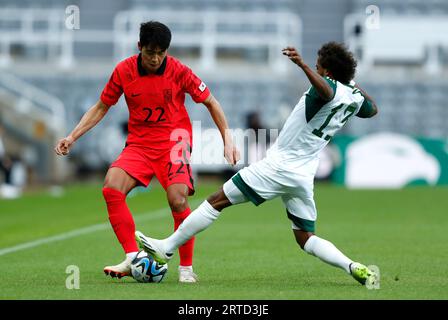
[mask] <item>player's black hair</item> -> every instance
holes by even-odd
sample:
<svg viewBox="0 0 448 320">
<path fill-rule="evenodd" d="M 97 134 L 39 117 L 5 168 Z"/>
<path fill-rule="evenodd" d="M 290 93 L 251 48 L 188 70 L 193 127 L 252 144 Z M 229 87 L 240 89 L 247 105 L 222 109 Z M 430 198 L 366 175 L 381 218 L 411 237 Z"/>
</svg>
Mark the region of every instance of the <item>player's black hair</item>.
<svg viewBox="0 0 448 320">
<path fill-rule="evenodd" d="M 318 57 L 320 65 L 324 68 L 330 71 L 334 79 L 342 83 L 347 84 L 354 78 L 356 70 L 357 63 L 352 53 L 348 50 L 344 44 L 335 42 L 328 42 L 321 47 L 318 52 Z"/>
<path fill-rule="evenodd" d="M 165 25 L 159 22 L 155 21 L 149 21 L 147 22 L 141 23 L 140 28 L 140 45 L 143 47 L 149 46 L 151 48 L 159 47 L 163 51 L 167 49 L 170 45 L 171 39 L 171 32 L 169 28 Z"/>
</svg>

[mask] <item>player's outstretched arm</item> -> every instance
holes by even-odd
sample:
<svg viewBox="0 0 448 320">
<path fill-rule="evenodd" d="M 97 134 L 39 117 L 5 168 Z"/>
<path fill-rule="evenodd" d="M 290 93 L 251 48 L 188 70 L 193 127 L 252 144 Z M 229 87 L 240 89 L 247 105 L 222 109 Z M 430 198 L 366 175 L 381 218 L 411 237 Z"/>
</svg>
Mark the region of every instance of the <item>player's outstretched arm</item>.
<svg viewBox="0 0 448 320">
<path fill-rule="evenodd" d="M 221 106 L 219 102 L 214 97 L 211 93 L 203 103 L 209 111 L 213 119 L 221 134 L 224 144 L 224 157 L 232 166 L 236 164 L 240 159 L 240 154 L 238 150 L 234 145 L 232 137 L 230 133 L 226 118 Z"/>
<path fill-rule="evenodd" d="M 99 99 L 98 102 L 89 109 L 83 116 L 80 121 L 70 134 L 66 137 L 59 140 L 54 149 L 57 155 L 67 155 L 73 144 L 76 140 L 93 127 L 102 119 L 109 109 L 110 108 Z"/>
<path fill-rule="evenodd" d="M 356 116 L 360 117 L 361 118 L 370 118 L 374 116 L 378 113 L 378 109 L 377 106 L 371 97 L 357 84 L 356 84 L 353 86 L 360 90 L 363 95 L 370 103 L 368 108 L 362 108 L 362 109 Z"/>
<path fill-rule="evenodd" d="M 312 69 L 305 63 L 300 55 L 294 47 L 287 47 L 282 50 L 283 55 L 287 56 L 292 62 L 296 64 L 302 69 L 312 85 L 314 87 L 321 98 L 326 101 L 330 101 L 334 96 L 334 91 L 324 78 L 317 73 Z"/>
</svg>

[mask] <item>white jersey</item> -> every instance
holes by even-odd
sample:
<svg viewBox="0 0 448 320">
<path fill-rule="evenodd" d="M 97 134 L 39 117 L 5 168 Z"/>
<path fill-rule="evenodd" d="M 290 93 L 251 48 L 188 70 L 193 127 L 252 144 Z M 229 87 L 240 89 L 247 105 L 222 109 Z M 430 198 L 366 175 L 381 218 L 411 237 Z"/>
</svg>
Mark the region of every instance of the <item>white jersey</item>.
<svg viewBox="0 0 448 320">
<path fill-rule="evenodd" d="M 337 131 L 341 129 L 351 116 L 356 115 L 367 100 L 365 99 L 360 90 L 350 85 L 345 85 L 330 78 L 326 77 L 327 81 L 334 90 L 334 98 L 327 103 L 319 97 L 314 87 L 312 87 L 303 95 L 286 121 L 276 141 L 267 152 L 268 157 L 279 166 L 286 167 L 292 169 L 300 167 L 309 161 L 315 159 L 317 160 L 319 152 L 325 147 Z"/>
<path fill-rule="evenodd" d="M 313 86 L 302 97 L 287 120 L 277 140 L 272 147 L 268 150 L 267 157 L 242 169 L 223 185 L 223 189 L 229 201 L 233 204 L 250 201 L 257 205 L 280 196 L 287 211 L 288 218 L 292 221 L 292 228 L 311 232 L 315 232 L 315 223 L 317 216 L 317 212 L 314 200 L 314 177 L 318 164 L 318 154 L 327 144 L 337 131 L 343 127 L 350 117 L 356 114 L 364 116 L 370 114 L 372 106 L 370 102 L 363 97 L 360 90 L 333 80 L 325 78 L 334 91 L 334 97 L 328 102 L 321 99 Z"/>
</svg>

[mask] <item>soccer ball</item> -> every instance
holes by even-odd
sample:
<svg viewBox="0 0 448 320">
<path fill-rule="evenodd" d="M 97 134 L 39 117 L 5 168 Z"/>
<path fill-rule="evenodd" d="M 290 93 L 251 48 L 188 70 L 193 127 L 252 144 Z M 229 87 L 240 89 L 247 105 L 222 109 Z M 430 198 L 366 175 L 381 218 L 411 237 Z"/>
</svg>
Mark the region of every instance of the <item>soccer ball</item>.
<svg viewBox="0 0 448 320">
<path fill-rule="evenodd" d="M 154 260 L 152 256 L 147 254 L 145 251 L 140 251 L 132 262 L 131 265 L 131 272 L 132 276 L 136 281 L 144 283 L 149 283 L 153 282 L 157 283 L 162 281 L 166 274 L 168 270 L 168 264 L 160 264 Z"/>
</svg>

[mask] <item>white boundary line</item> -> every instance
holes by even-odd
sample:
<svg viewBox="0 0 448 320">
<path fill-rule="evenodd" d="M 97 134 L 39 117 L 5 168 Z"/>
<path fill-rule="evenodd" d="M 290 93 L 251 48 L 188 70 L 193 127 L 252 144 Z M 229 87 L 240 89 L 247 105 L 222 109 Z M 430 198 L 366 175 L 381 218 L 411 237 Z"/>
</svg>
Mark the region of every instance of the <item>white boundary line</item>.
<svg viewBox="0 0 448 320">
<path fill-rule="evenodd" d="M 82 235 L 92 233 L 99 231 L 107 230 L 111 229 L 110 223 L 101 223 L 77 229 L 49 237 L 39 239 L 14 246 L 0 249 L 0 256 L 40 246 L 41 245 L 54 242 L 66 240 L 72 238 Z M 162 219 L 160 218 L 170 217 L 171 210 L 167 208 L 162 208 L 155 211 L 145 213 L 138 215 L 134 218 L 135 222 L 141 222 Z M 191 201 L 190 206 L 196 206 L 201 200 Z"/>
</svg>

